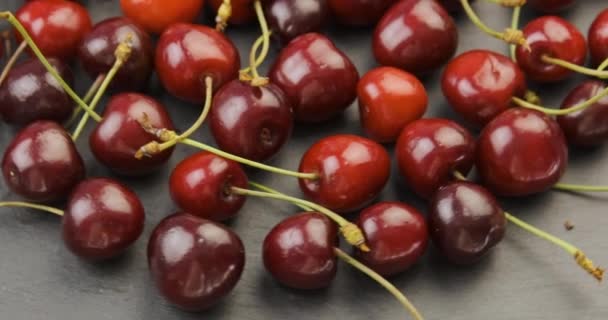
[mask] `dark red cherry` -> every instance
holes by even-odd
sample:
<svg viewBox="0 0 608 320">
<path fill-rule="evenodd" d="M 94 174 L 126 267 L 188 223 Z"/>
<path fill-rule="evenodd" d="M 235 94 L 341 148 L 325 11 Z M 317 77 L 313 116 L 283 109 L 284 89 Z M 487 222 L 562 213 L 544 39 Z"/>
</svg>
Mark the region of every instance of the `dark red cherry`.
<svg viewBox="0 0 608 320">
<path fill-rule="evenodd" d="M 589 48 L 591 56 L 592 61 L 595 66 L 599 66 L 602 62 L 608 59 L 608 8 L 600 12 L 593 22 L 588 32 L 588 36 Z"/>
<path fill-rule="evenodd" d="M 213 81 L 214 92 L 230 80 L 237 78 L 240 65 L 239 53 L 233 43 L 221 32 L 205 26 L 181 23 L 170 26 L 163 32 L 157 44 L 155 60 L 156 71 L 165 89 L 178 98 L 195 103 L 202 103 L 205 99 L 205 78 L 209 76 Z"/>
<path fill-rule="evenodd" d="M 131 35 L 131 53 L 128 59 L 119 70 L 111 82 L 112 88 L 124 91 L 140 90 L 145 87 L 152 71 L 153 63 L 153 49 L 150 36 L 142 29 L 127 18 L 121 17 L 112 17 L 104 20 L 96 24 L 91 31 L 84 38 L 79 47 L 78 56 L 81 64 L 90 77 L 95 78 L 101 74 L 106 74 L 112 67 L 116 59 L 114 53 L 119 44 L 126 39 L 127 35 Z"/>
<path fill-rule="evenodd" d="M 333 248 L 338 245 L 337 228 L 328 218 L 318 212 L 304 212 L 287 218 L 275 226 L 265 237 L 262 250 L 264 265 L 267 271 L 280 283 L 291 288 L 311 290 L 328 287 L 335 277 L 337 270 L 337 258 L 334 252 Z"/>
<path fill-rule="evenodd" d="M 533 8 L 538 11 L 545 13 L 555 13 L 566 9 L 576 3 L 576 0 L 528 0 L 527 3 Z"/>
<path fill-rule="evenodd" d="M 55 57 L 61 59 L 68 59 L 76 55 L 78 46 L 83 38 L 91 29 L 91 19 L 86 9 L 81 5 L 73 1 L 57 0 L 38 0 L 26 2 L 16 13 L 15 16 L 22 24 L 44 55 L 48 57 Z M 20 35 L 16 32 L 16 37 L 19 42 L 22 39 Z"/>
<path fill-rule="evenodd" d="M 441 5 L 434 0 L 408 0 L 399 2 L 390 8 L 376 26 L 374 33 L 372 46 L 374 55 L 379 64 L 396 67 L 418 75 L 426 74 L 435 70 L 447 62 L 455 54 L 458 43 L 458 35 L 456 26 L 452 18 Z"/>
<path fill-rule="evenodd" d="M 462 12 L 463 10 L 462 3 L 461 5 L 461 0 L 438 0 L 439 3 L 449 12 L 453 14 L 457 14 Z M 469 3 L 473 3 L 475 1 L 473 0 L 469 0 Z"/>
<path fill-rule="evenodd" d="M 285 0 L 268 0 L 263 2 L 265 15 L 268 21 L 270 27 L 279 37 L 285 43 L 300 35 L 311 32 L 318 32 L 329 18 L 329 8 L 326 0 L 305 0 L 301 1 Z"/>
<path fill-rule="evenodd" d="M 425 252 L 428 244 L 428 228 L 424 217 L 419 211 L 412 207 L 399 202 L 380 202 L 362 211 L 356 223 L 363 230 L 370 252 L 355 251 L 357 258 L 382 276 L 390 276 L 403 272 L 409 268 L 421 258 Z"/>
<path fill-rule="evenodd" d="M 72 193 L 63 217 L 62 228 L 64 242 L 70 251 L 80 257 L 91 260 L 101 260 L 116 257 L 122 253 L 139 238 L 143 230 L 145 217 L 144 209 L 137 195 L 129 189 L 116 181 L 104 178 L 97 178 L 83 181 L 77 186 Z"/>
<path fill-rule="evenodd" d="M 280 53 L 269 74 L 271 81 L 280 87 L 290 100 L 294 111 L 296 120 L 304 122 L 321 122 L 329 119 L 339 114 L 351 105 L 356 96 L 356 88 L 359 77 L 357 70 L 348 57 L 341 51 L 325 36 L 315 33 L 308 33 L 293 39 Z"/>
<path fill-rule="evenodd" d="M 413 122 L 404 128 L 397 142 L 395 151 L 396 159 L 401 175 L 409 186 L 415 193 L 424 198 L 429 198 L 442 186 L 452 179 L 454 170 L 466 175 L 472 167 L 474 162 L 475 142 L 473 137 L 467 130 L 451 120 L 443 119 L 421 119 Z"/>
<path fill-rule="evenodd" d="M 526 90 L 525 77 L 519 66 L 506 56 L 486 50 L 473 50 L 464 53 L 450 61 L 444 71 L 442 78 L 442 92 L 454 110 L 469 122 L 482 126 L 512 105 L 512 97 L 524 97 Z"/>
<path fill-rule="evenodd" d="M 383 146 L 369 139 L 353 135 L 333 135 L 320 140 L 310 147 L 301 159 L 299 170 L 301 172 L 318 174 L 318 179 L 312 180 L 300 179 L 300 187 L 305 195 L 313 201 L 332 210 L 342 213 L 354 211 L 366 205 L 378 196 L 384 187 L 390 175 L 390 158 Z"/>
<path fill-rule="evenodd" d="M 249 23 L 256 20 L 256 14 L 254 9 L 253 0 L 231 0 L 231 15 L 228 21 L 229 24 L 241 25 Z M 220 6 L 225 0 L 209 0 L 209 4 L 213 10 L 213 12 L 217 13 Z"/>
<path fill-rule="evenodd" d="M 460 181 L 451 183 L 443 187 L 435 194 L 430 203 L 428 219 L 431 237 L 434 244 L 450 262 L 458 264 L 470 264 L 478 261 L 503 239 L 505 233 L 506 223 L 505 215 L 493 195 L 484 188 L 469 182 Z"/>
<path fill-rule="evenodd" d="M 354 26 L 366 26 L 375 24 L 383 15 L 397 0 L 327 0 L 332 11 L 337 20 L 342 24 Z"/>
<path fill-rule="evenodd" d="M 74 109 L 74 105 L 71 99 L 51 74 L 46 69 L 38 59 L 30 59 L 23 63 L 13 67 L 5 80 L 0 87 L 0 116 L 7 123 L 18 125 L 25 125 L 38 120 L 50 120 L 62 123 L 70 117 Z M 73 76 L 68 66 L 59 60 L 50 57 L 49 62 L 70 87 L 73 83 Z"/>
<path fill-rule="evenodd" d="M 36 121 L 22 129 L 14 138 L 4 152 L 2 163 L 2 172 L 7 186 L 15 193 L 31 201 L 40 202 L 52 202 L 65 199 L 76 185 L 84 178 L 85 174 L 84 164 L 69 134 L 59 124 L 49 121 Z"/>
<path fill-rule="evenodd" d="M 573 73 L 572 71 L 556 65 L 544 62 L 541 57 L 545 55 L 549 57 L 561 59 L 574 64 L 581 65 L 585 62 L 587 51 L 585 39 L 583 35 L 574 25 L 559 17 L 555 16 L 543 16 L 530 21 L 523 30 L 524 35 L 531 49 L 529 50 L 519 45 L 516 51 L 517 63 L 530 79 L 540 82 L 555 82 L 563 80 Z"/>
<path fill-rule="evenodd" d="M 157 154 L 139 159 L 134 158 L 136 153 L 140 147 L 154 140 L 158 140 L 155 136 L 147 132 L 142 128 L 141 121 L 146 121 L 153 127 L 173 130 L 173 124 L 164 106 L 149 96 L 136 93 L 123 93 L 112 97 L 105 108 L 102 121 L 96 126 L 90 136 L 89 143 L 92 152 L 98 161 L 119 174 L 130 176 L 136 176 L 151 173 L 167 162 L 173 151 L 172 147 Z"/>
<path fill-rule="evenodd" d="M 380 67 L 370 71 L 362 77 L 358 84 L 357 91 L 358 95 L 360 119 L 362 127 L 370 138 L 381 143 L 395 141 L 403 128 L 409 123 L 422 117 L 427 109 L 428 97 L 423 84 L 413 75 L 401 70 L 390 67 Z"/>
<path fill-rule="evenodd" d="M 566 141 L 562 132 L 556 121 L 544 114 L 533 110 L 520 108 L 512 108 L 499 115 L 484 128 L 479 137 L 476 152 L 476 167 L 484 183 L 496 196 L 525 196 L 545 191 L 555 184 L 561 177 L 565 171 L 568 161 L 568 155 Z"/>
<path fill-rule="evenodd" d="M 202 311 L 216 304 L 224 297 L 230 293 L 240 279 L 245 263 L 244 247 L 238 235 L 222 225 L 202 218 L 185 213 L 178 213 L 163 219 L 153 231 L 149 241 L 147 254 L 149 269 L 156 286 L 163 297 L 176 306 L 189 311 Z"/>
<path fill-rule="evenodd" d="M 556 118 L 569 144 L 577 146 L 587 147 L 598 146 L 608 141 L 608 98 L 604 97 L 603 99 L 581 111 L 562 116 Z M 565 109 L 582 103 L 597 95 L 606 88 L 603 82 L 594 80 L 587 80 L 572 90 L 562 103 L 561 109 Z"/>
<path fill-rule="evenodd" d="M 218 156 L 208 152 L 200 152 L 190 156 L 179 163 L 172 172 L 169 183 L 171 197 L 178 207 L 194 215 L 207 219 L 217 221 L 224 221 L 234 216 L 244 204 L 246 197 L 229 192 L 232 186 L 243 188 L 248 188 L 248 179 L 240 165 L 233 161 Z"/>
<path fill-rule="evenodd" d="M 271 83 L 260 87 L 255 87 L 239 80 L 233 80 L 225 85 L 215 94 L 210 114 L 210 128 L 217 144 L 223 150 L 242 157 L 256 161 L 265 161 L 277 153 L 290 137 L 293 126 L 293 115 L 290 103 L 285 95 L 279 87 Z"/>
</svg>

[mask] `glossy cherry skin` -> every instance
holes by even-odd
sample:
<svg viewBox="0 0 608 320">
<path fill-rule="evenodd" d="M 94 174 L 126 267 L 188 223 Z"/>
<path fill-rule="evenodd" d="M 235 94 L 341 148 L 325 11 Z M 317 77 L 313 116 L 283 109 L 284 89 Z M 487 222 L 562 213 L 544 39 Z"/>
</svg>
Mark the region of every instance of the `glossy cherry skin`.
<svg viewBox="0 0 608 320">
<path fill-rule="evenodd" d="M 75 2 L 60 0 L 38 0 L 25 3 L 15 14 L 16 18 L 19 20 L 42 52 L 47 57 L 55 57 L 61 59 L 68 59 L 75 56 L 79 43 L 90 30 L 92 25 L 90 17 L 85 7 Z M 23 38 L 16 32 L 16 37 L 19 42 Z"/>
<path fill-rule="evenodd" d="M 6 185 L 15 193 L 31 201 L 38 202 L 53 202 L 65 199 L 76 185 L 85 177 L 84 163 L 68 133 L 59 124 L 49 121 L 36 121 L 22 129 L 13 139 L 4 152 L 2 163 L 2 171 Z"/>
<path fill-rule="evenodd" d="M 210 128 L 216 142 L 221 149 L 230 153 L 255 161 L 265 161 L 277 153 L 290 137 L 293 126 L 293 113 L 288 99 L 279 87 L 273 84 L 269 84 L 259 87 L 255 87 L 239 80 L 233 80 L 222 87 L 215 95 L 210 113 Z"/>
<path fill-rule="evenodd" d="M 370 248 L 370 252 L 355 251 L 356 257 L 365 264 L 382 276 L 391 276 L 406 271 L 423 256 L 428 245 L 429 234 L 425 218 L 418 210 L 405 204 L 396 202 L 380 202 L 362 211 L 356 222 L 364 233 L 366 242 Z"/>
<path fill-rule="evenodd" d="M 330 17 L 329 7 L 326 0 L 301 0 L 297 1 L 287 0 L 269 0 L 263 2 L 264 8 L 264 12 L 270 27 L 278 36 L 280 40 L 286 43 L 292 39 L 300 35 L 311 32 L 318 32 Z"/>
<path fill-rule="evenodd" d="M 433 0 L 408 0 L 399 2 L 390 8 L 376 26 L 374 33 L 372 46 L 374 55 L 379 64 L 396 67 L 418 75 L 422 75 L 432 72 L 447 62 L 455 54 L 458 43 L 458 35 L 456 26 L 452 18 L 440 4 Z"/>
<path fill-rule="evenodd" d="M 485 186 L 498 196 L 524 196 L 542 192 L 550 188 L 557 183 L 565 171 L 568 161 L 568 154 L 565 138 L 557 122 L 551 118 L 537 111 L 520 108 L 513 108 L 504 112 L 488 124 L 481 133 L 479 137 L 476 152 L 476 166 Z"/>
<path fill-rule="evenodd" d="M 472 167 L 474 162 L 475 142 L 473 137 L 467 130 L 451 120 L 443 119 L 421 119 L 413 122 L 404 128 L 397 142 L 395 151 L 396 159 L 401 175 L 412 190 L 418 195 L 424 198 L 429 198 L 442 186 L 451 181 L 455 170 L 466 175 Z"/>
<path fill-rule="evenodd" d="M 167 162 L 173 151 L 172 147 L 157 154 L 136 160 L 135 155 L 139 148 L 148 143 L 155 140 L 160 142 L 156 137 L 143 129 L 140 122 L 147 118 L 148 123 L 154 127 L 161 128 L 174 129 L 172 121 L 164 106 L 149 96 L 136 93 L 122 93 L 112 97 L 105 108 L 102 121 L 95 127 L 89 138 L 89 144 L 92 152 L 98 161 L 119 174 L 129 176 L 137 176 L 151 173 Z"/>
<path fill-rule="evenodd" d="M 585 62 L 587 51 L 585 39 L 583 35 L 574 25 L 559 17 L 555 16 L 543 16 L 530 21 L 522 30 L 527 41 L 530 47 L 530 51 L 519 45 L 516 51 L 517 61 L 520 67 L 530 79 L 539 82 L 555 82 L 563 80 L 573 73 L 572 71 L 553 64 L 546 63 L 542 60 L 542 56 L 546 55 L 553 58 L 558 58 L 574 64 L 581 65 Z"/>
<path fill-rule="evenodd" d="M 194 21 L 203 8 L 204 0 L 183 0 L 177 1 L 155 0 L 120 0 L 120 6 L 125 16 L 129 18 L 150 33 L 160 34 L 170 26 L 177 23 L 188 23 Z"/>
<path fill-rule="evenodd" d="M 333 135 L 320 140 L 310 147 L 302 157 L 299 168 L 299 172 L 314 173 L 318 174 L 319 178 L 314 180 L 300 179 L 299 184 L 301 189 L 306 196 L 313 201 L 332 210 L 342 213 L 351 212 L 364 206 L 377 197 L 383 189 L 390 175 L 390 159 L 386 150 L 376 142 L 365 138 L 353 135 Z"/>
<path fill-rule="evenodd" d="M 264 240 L 262 253 L 265 268 L 275 279 L 285 286 L 297 289 L 311 290 L 328 287 L 335 277 L 337 270 L 337 259 L 333 249 L 338 245 L 337 228 L 328 218 L 318 212 L 304 212 L 289 217 L 277 224 L 266 236 Z"/>
<path fill-rule="evenodd" d="M 608 141 L 608 98 L 604 97 L 599 101 L 581 111 L 562 116 L 556 118 L 569 144 L 584 147 L 589 147 L 598 146 Z M 606 88 L 603 82 L 594 80 L 587 80 L 572 90 L 562 103 L 561 109 L 565 109 L 584 102 L 597 95 Z"/>
<path fill-rule="evenodd" d="M 355 26 L 363 26 L 372 25 L 378 21 L 383 15 L 397 0 L 331 0 L 327 0 L 333 14 L 340 24 Z"/>
<path fill-rule="evenodd" d="M 205 78 L 208 76 L 212 78 L 214 91 L 229 81 L 237 78 L 240 65 L 239 53 L 233 43 L 222 33 L 206 26 L 179 23 L 171 26 L 161 35 L 156 48 L 155 64 L 158 75 L 164 87 L 173 95 L 184 100 L 200 104 L 205 100 Z"/>
<path fill-rule="evenodd" d="M 239 164 L 205 151 L 190 156 L 179 163 L 172 172 L 169 181 L 169 186 L 171 197 L 178 207 L 196 216 L 215 221 L 222 221 L 232 218 L 244 204 L 246 197 L 229 192 L 231 187 L 248 188 L 247 176 Z"/>
<path fill-rule="evenodd" d="M 527 3 L 533 8 L 538 11 L 545 13 L 555 13 L 566 9 L 576 3 L 576 0 L 528 0 Z"/>
<path fill-rule="evenodd" d="M 42 64 L 36 59 L 31 59 L 12 68 L 9 74 L 0 87 L 0 117 L 7 123 L 18 125 L 25 125 L 38 120 L 50 120 L 62 123 L 70 117 L 74 109 L 72 100 Z M 70 87 L 73 83 L 73 76 L 68 66 L 59 60 L 50 57 L 49 62 Z"/>
<path fill-rule="evenodd" d="M 224 297 L 230 293 L 240 279 L 245 263 L 244 247 L 238 235 L 221 224 L 185 213 L 178 213 L 169 216 L 162 220 L 153 231 L 148 244 L 147 256 L 149 269 L 156 286 L 163 297 L 176 306 L 189 311 L 202 311 L 216 304 Z"/>
<path fill-rule="evenodd" d="M 339 114 L 351 105 L 356 96 L 356 88 L 359 77 L 357 70 L 348 57 L 341 51 L 325 36 L 315 33 L 307 33 L 292 40 L 280 53 L 269 74 L 271 81 L 280 87 L 290 100 L 295 114 L 295 119 L 302 122 L 320 122 L 325 121 Z"/>
<path fill-rule="evenodd" d="M 227 22 L 230 24 L 241 25 L 249 23 L 256 20 L 256 14 L 254 9 L 253 0 L 231 0 L 231 15 Z M 220 6 L 224 0 L 209 0 L 209 4 L 213 10 L 213 12 L 217 12 Z"/>
<path fill-rule="evenodd" d="M 505 215 L 492 194 L 481 186 L 469 182 L 457 181 L 443 187 L 435 194 L 430 202 L 428 220 L 431 237 L 434 244 L 449 261 L 456 264 L 471 264 L 478 261 L 503 239 L 505 233 L 506 223 Z"/>
<path fill-rule="evenodd" d="M 428 96 L 423 84 L 412 74 L 392 67 L 380 67 L 370 71 L 362 77 L 358 84 L 357 90 L 361 125 L 368 137 L 376 141 L 382 143 L 394 142 L 404 127 L 411 122 L 420 118 L 424 115 L 428 105 Z"/>
<path fill-rule="evenodd" d="M 441 82 L 443 94 L 455 111 L 468 121 L 479 126 L 483 126 L 496 116 L 511 106 L 512 97 L 524 97 L 526 90 L 525 77 L 519 66 L 506 56 L 486 50 L 472 50 L 459 55 L 448 63 L 443 73 Z"/>
<path fill-rule="evenodd" d="M 127 18 L 121 17 L 112 17 L 104 20 L 94 25 L 93 29 L 85 36 L 79 47 L 78 56 L 80 63 L 91 78 L 95 78 L 101 74 L 106 74 L 112 67 L 115 62 L 115 51 L 119 44 L 126 39 L 127 35 L 131 34 L 131 53 L 128 59 L 121 67 L 112 80 L 111 84 L 112 88 L 124 91 L 140 90 L 144 88 L 151 74 L 153 66 L 153 50 L 151 38 L 145 31 Z"/>
<path fill-rule="evenodd" d="M 137 240 L 143 231 L 145 216 L 144 209 L 139 199 L 135 193 L 118 182 L 107 178 L 96 178 L 83 181 L 75 188 L 71 195 L 62 220 L 62 230 L 64 243 L 69 250 L 77 256 L 90 260 L 103 260 L 116 257 L 122 253 Z"/>
<path fill-rule="evenodd" d="M 592 61 L 595 66 L 599 66 L 604 60 L 608 59 L 608 9 L 605 9 L 596 17 L 591 26 L 588 32 L 588 36 L 589 48 Z"/>
</svg>

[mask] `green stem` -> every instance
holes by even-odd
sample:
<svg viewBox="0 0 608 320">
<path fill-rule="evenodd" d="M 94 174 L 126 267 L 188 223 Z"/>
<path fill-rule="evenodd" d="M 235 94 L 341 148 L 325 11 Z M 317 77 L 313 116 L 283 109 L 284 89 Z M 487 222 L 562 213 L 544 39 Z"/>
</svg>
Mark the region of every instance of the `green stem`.
<svg viewBox="0 0 608 320">
<path fill-rule="evenodd" d="M 105 77 L 105 74 L 100 74 L 89 88 L 83 98 L 83 101 L 88 104 L 91 99 L 92 99 L 94 94 L 96 93 L 99 88 Z M 71 127 L 78 118 L 78 117 L 83 109 L 81 108 L 75 108 L 69 120 L 65 122 L 65 127 L 67 128 Z"/>
<path fill-rule="evenodd" d="M 554 189 L 566 191 L 581 192 L 608 192 L 608 186 L 596 186 L 580 185 L 574 184 L 558 183 L 553 186 Z"/>
<path fill-rule="evenodd" d="M 251 84 L 255 86 L 265 85 L 268 81 L 264 78 L 259 75 L 256 62 L 258 60 L 264 61 L 268 53 L 270 40 L 269 37 L 269 30 L 267 22 L 265 18 L 264 14 L 260 0 L 255 0 L 254 5 L 255 10 L 262 32 L 262 48 L 259 56 L 256 61 L 256 56 L 255 43 L 250 52 L 249 56 L 250 68 L 252 77 Z"/>
<path fill-rule="evenodd" d="M 608 69 L 608 58 L 606 59 L 598 66 L 597 70 L 600 71 L 604 71 L 607 67 Z"/>
<path fill-rule="evenodd" d="M 561 59 L 550 57 L 544 54 L 541 58 L 542 61 L 546 63 L 557 65 L 566 69 L 585 75 L 602 79 L 608 79 L 608 71 L 588 68 L 583 66 L 578 65 Z"/>
<path fill-rule="evenodd" d="M 279 191 L 264 185 L 250 181 L 249 180 L 249 185 L 255 188 L 265 192 L 277 194 L 284 194 L 280 192 Z M 303 210 L 308 211 L 315 211 L 310 208 L 310 207 L 300 204 L 294 204 Z"/>
<path fill-rule="evenodd" d="M 607 87 L 588 100 L 584 102 L 568 108 L 564 109 L 558 109 L 548 108 L 536 105 L 521 99 L 517 97 L 512 97 L 512 101 L 519 106 L 522 107 L 539 111 L 549 115 L 561 116 L 577 112 L 586 108 L 598 102 L 604 97 L 608 95 L 608 87 Z"/>
<path fill-rule="evenodd" d="M 518 6 L 513 9 L 513 11 L 511 23 L 511 28 L 515 30 L 519 29 L 519 23 L 521 12 L 521 6 Z M 516 61 L 516 47 L 518 47 L 514 44 L 510 44 L 510 54 L 511 58 L 515 63 Z"/>
<path fill-rule="evenodd" d="M 58 216 L 63 216 L 64 212 L 62 210 L 47 206 L 43 205 L 34 204 L 25 202 L 13 201 L 8 201 L 4 202 L 0 202 L 0 207 L 19 207 L 35 209 L 48 212 L 54 214 Z"/>
<path fill-rule="evenodd" d="M 484 24 L 474 11 L 470 4 L 468 0 L 460 0 L 463 8 L 469 18 L 474 25 L 487 34 L 493 37 L 506 42 L 524 46 L 529 47 L 524 37 L 522 32 L 520 30 L 508 28 L 504 32 L 500 32 L 493 29 Z"/>
<path fill-rule="evenodd" d="M 10 71 L 17 61 L 20 56 L 27 46 L 27 42 L 21 42 L 21 43 L 14 53 L 11 55 L 2 72 L 0 75 L 0 86 L 8 76 L 8 75 Z"/>
<path fill-rule="evenodd" d="M 257 57 L 255 63 L 253 64 L 257 67 L 258 67 L 264 62 L 265 58 L 264 56 L 260 55 L 257 54 L 257 53 L 265 40 L 265 36 L 262 34 L 257 38 L 252 47 L 252 51 L 256 53 Z M 251 71 L 251 66 L 247 66 L 247 67 L 240 70 L 239 73 L 241 77 L 241 80 L 246 80 L 250 81 L 251 79 L 249 75 Z M 268 35 L 272 35 L 272 31 L 268 31 Z M 249 76 L 249 78 L 246 77 Z"/>
</svg>

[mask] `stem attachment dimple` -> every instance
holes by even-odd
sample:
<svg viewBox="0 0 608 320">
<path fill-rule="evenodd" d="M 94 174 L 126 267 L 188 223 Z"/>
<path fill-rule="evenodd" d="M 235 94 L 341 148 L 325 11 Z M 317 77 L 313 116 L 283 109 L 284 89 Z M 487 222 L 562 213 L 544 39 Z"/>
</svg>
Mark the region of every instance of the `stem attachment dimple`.
<svg viewBox="0 0 608 320">
<path fill-rule="evenodd" d="M 64 212 L 62 210 L 55 208 L 43 205 L 17 201 L 7 201 L 5 202 L 0 202 L 0 207 L 19 207 L 26 208 L 35 209 L 48 212 L 54 214 L 58 216 L 63 216 Z"/>
</svg>

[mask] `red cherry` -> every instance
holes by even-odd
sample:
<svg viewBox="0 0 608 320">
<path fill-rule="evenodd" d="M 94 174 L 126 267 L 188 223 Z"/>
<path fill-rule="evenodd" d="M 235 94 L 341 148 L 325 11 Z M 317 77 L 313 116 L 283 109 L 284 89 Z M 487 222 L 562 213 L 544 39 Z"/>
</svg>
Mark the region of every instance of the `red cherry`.
<svg viewBox="0 0 608 320">
<path fill-rule="evenodd" d="M 555 16 L 544 16 L 533 20 L 527 24 L 523 30 L 524 35 L 528 42 L 531 50 L 528 50 L 522 46 L 517 46 L 516 55 L 518 64 L 530 79 L 540 82 L 554 82 L 563 80 L 573 73 L 571 71 L 554 64 L 544 62 L 541 57 L 545 55 L 552 58 L 556 58 L 579 65 L 582 65 L 585 61 L 587 53 L 586 43 L 583 35 L 574 25 L 559 17 Z"/>
<path fill-rule="evenodd" d="M 533 8 L 538 11 L 546 13 L 553 13 L 565 10 L 566 9 L 576 3 L 576 0 L 528 0 L 527 4 L 528 4 Z"/>
<path fill-rule="evenodd" d="M 445 68 L 442 78 L 442 92 L 456 112 L 463 116 L 469 122 L 482 126 L 499 114 L 510 107 L 512 97 L 524 97 L 526 90 L 525 76 L 519 67 L 506 56 L 486 50 L 473 50 L 464 53 L 453 59 Z"/>
<path fill-rule="evenodd" d="M 339 22 L 346 25 L 361 26 L 371 25 L 377 22 L 383 15 L 387 9 L 398 0 L 375 0 L 371 1 L 367 0 L 327 0 L 330 7 L 333 13 Z"/>
<path fill-rule="evenodd" d="M 293 39 L 280 53 L 269 74 L 271 81 L 282 89 L 291 101 L 296 120 L 304 122 L 321 122 L 336 116 L 350 106 L 356 97 L 356 88 L 359 77 L 357 70 L 348 57 L 341 51 L 326 37 L 316 33 L 308 33 Z"/>
<path fill-rule="evenodd" d="M 157 44 L 155 62 L 156 70 L 163 85 L 170 93 L 179 98 L 194 103 L 202 103 L 204 99 L 205 78 L 208 76 L 212 78 L 214 91 L 229 81 L 237 77 L 240 66 L 240 60 L 238 52 L 233 43 L 222 33 L 206 26 L 178 23 L 166 29 L 162 34 Z"/>
<path fill-rule="evenodd" d="M 475 143 L 473 138 L 467 130 L 456 123 L 445 119 L 420 119 L 406 126 L 402 132 L 397 142 L 395 151 L 397 163 L 401 174 L 409 186 L 415 193 L 424 198 L 429 198 L 441 187 L 452 179 L 454 170 L 466 175 L 473 166 L 474 159 Z"/>
<path fill-rule="evenodd" d="M 495 194 L 499 196 L 525 196 L 545 191 L 558 182 L 565 171 L 568 160 L 568 155 L 566 143 L 564 136 L 556 121 L 542 113 L 532 110 L 520 108 L 513 108 L 502 113 L 489 123 L 480 134 L 476 152 L 476 167 L 485 185 Z"/>
<path fill-rule="evenodd" d="M 231 10 L 232 10 L 230 18 L 228 19 L 228 23 L 238 25 L 248 24 L 256 19 L 256 15 L 253 4 L 253 0 L 231 0 Z M 224 1 L 224 0 L 209 0 L 209 4 L 215 13 Z"/>
<path fill-rule="evenodd" d="M 390 175 L 390 157 L 384 148 L 376 142 L 362 137 L 351 135 L 333 135 L 320 140 L 308 149 L 301 160 L 299 170 L 301 172 L 318 174 L 318 179 L 312 180 L 300 179 L 300 187 L 305 195 L 313 201 L 332 210 L 343 213 L 357 210 L 370 202 L 377 197 L 384 187 Z"/>
<path fill-rule="evenodd" d="M 124 15 L 132 20 L 149 32 L 159 34 L 172 25 L 178 23 L 188 23 L 194 21 L 201 11 L 203 6 L 203 0 L 183 0 L 177 1 L 155 0 L 120 0 L 120 5 Z"/>
<path fill-rule="evenodd" d="M 318 32 L 330 17 L 329 7 L 326 0 L 309 0 L 303 1 L 281 0 L 267 0 L 263 2 L 265 15 L 268 21 L 270 27 L 279 37 L 285 43 L 300 35 L 311 32 Z"/>
<path fill-rule="evenodd" d="M 588 33 L 589 48 L 593 64 L 599 66 L 604 60 L 608 59 L 608 9 L 605 9 L 596 17 L 591 26 Z"/>
<path fill-rule="evenodd" d="M 424 85 L 414 76 L 404 71 L 390 67 L 380 67 L 370 71 L 361 78 L 357 87 L 361 125 L 370 138 L 381 143 L 395 141 L 403 128 L 409 123 L 422 117 L 428 106 L 428 97 Z"/>
</svg>

